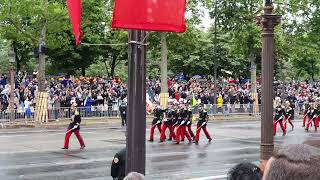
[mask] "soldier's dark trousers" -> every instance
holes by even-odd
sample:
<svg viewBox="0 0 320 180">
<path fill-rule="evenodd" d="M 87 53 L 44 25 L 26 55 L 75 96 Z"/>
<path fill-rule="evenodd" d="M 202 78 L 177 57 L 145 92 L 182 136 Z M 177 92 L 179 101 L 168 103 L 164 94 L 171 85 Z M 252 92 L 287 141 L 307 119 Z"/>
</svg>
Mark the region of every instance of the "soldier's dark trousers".
<svg viewBox="0 0 320 180">
<path fill-rule="evenodd" d="M 294 126 L 292 122 L 292 119 L 290 118 L 286 118 L 286 122 L 284 124 L 285 129 L 287 129 L 287 124 L 288 122 L 291 126 L 293 130 Z"/>
<path fill-rule="evenodd" d="M 274 118 L 274 133 L 273 134 L 275 137 L 277 129 L 277 124 L 279 123 L 281 128 L 283 132 L 283 134 L 286 134 L 286 130 L 283 124 L 283 121 L 276 121 Z"/>
<path fill-rule="evenodd" d="M 126 114 L 121 113 L 122 126 L 125 126 L 123 125 L 127 124 L 126 119 Z"/>
</svg>

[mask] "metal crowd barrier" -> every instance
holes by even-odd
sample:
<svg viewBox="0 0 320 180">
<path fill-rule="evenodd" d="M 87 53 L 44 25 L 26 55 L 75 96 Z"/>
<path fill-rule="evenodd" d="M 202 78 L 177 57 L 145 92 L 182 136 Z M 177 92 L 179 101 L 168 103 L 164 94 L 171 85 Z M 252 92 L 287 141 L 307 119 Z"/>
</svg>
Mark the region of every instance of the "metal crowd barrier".
<svg viewBox="0 0 320 180">
<path fill-rule="evenodd" d="M 205 104 L 204 107 L 207 111 L 209 115 L 219 115 L 223 116 L 242 115 L 246 115 L 259 116 L 261 112 L 261 105 L 256 106 L 252 104 L 229 104 L 217 105 Z M 104 105 L 92 107 L 76 107 L 80 114 L 84 118 L 99 118 L 104 117 L 102 118 L 115 117 L 120 117 L 119 106 L 115 102 L 112 106 Z M 58 108 L 53 108 L 48 109 L 48 119 L 51 120 L 67 119 L 71 118 L 72 113 L 70 107 L 62 107 Z M 34 110 L 32 107 L 31 113 L 27 113 L 15 110 L 14 115 L 15 122 L 25 122 L 23 121 L 29 122 L 34 120 Z M 0 111 L 0 127 L 3 127 L 5 124 L 10 122 L 10 110 Z M 200 107 L 196 106 L 192 108 L 193 114 L 198 114 Z"/>
<path fill-rule="evenodd" d="M 107 106 L 86 107 L 77 107 L 77 109 L 80 113 L 80 115 L 84 118 L 108 117 L 116 117 L 120 116 L 119 109 L 117 105 L 109 106 L 105 105 Z M 53 108 L 48 109 L 48 119 L 51 120 L 67 119 L 71 118 L 72 113 L 71 112 L 71 108 L 69 107 L 62 107 L 60 108 Z M 14 110 L 14 121 L 17 122 L 28 121 L 33 121 L 34 119 L 34 110 L 32 107 L 31 113 L 27 113 L 23 111 Z M 1 127 L 10 122 L 10 119 L 11 113 L 8 109 L 4 111 L 0 111 L 0 127 Z"/>
<path fill-rule="evenodd" d="M 117 117 L 120 115 L 119 110 L 118 108 L 109 106 L 97 106 L 93 107 L 77 107 L 77 110 L 80 114 L 82 118 L 90 118 L 109 117 Z M 62 108 L 53 109 L 49 109 L 48 112 L 48 119 L 51 120 L 63 119 L 67 119 L 71 118 L 72 114 L 71 112 L 71 108 L 66 107 L 62 107 Z"/>
<path fill-rule="evenodd" d="M 222 115 L 226 116 L 233 115 L 253 115 L 257 116 L 261 114 L 261 105 L 247 104 L 224 104 L 220 105 L 216 104 L 204 104 L 203 107 L 207 111 L 209 115 Z M 194 106 L 193 109 L 193 114 L 198 114 L 200 109 L 198 106 Z"/>
</svg>

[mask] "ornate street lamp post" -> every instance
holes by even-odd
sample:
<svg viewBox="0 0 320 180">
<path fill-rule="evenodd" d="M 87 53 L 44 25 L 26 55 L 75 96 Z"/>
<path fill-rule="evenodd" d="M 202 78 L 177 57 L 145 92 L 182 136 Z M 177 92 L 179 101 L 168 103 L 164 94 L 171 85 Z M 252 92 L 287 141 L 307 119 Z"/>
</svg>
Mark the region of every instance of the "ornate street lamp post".
<svg viewBox="0 0 320 180">
<path fill-rule="evenodd" d="M 260 158 L 264 161 L 269 159 L 272 155 L 274 149 L 273 124 L 272 117 L 273 119 L 273 82 L 274 60 L 273 54 L 274 50 L 274 30 L 275 26 L 279 24 L 281 20 L 281 16 L 273 14 L 273 5 L 271 0 L 266 0 L 265 2 L 264 13 L 256 18 L 257 25 L 262 28 L 262 112 L 261 117 L 262 115 L 261 124 L 261 145 Z"/>
</svg>

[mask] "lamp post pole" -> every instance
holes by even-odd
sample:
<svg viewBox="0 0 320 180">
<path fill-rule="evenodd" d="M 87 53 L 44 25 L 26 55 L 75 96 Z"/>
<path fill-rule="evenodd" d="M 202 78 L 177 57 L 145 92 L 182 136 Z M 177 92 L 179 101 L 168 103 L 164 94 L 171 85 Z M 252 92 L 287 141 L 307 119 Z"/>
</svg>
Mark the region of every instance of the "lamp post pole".
<svg viewBox="0 0 320 180">
<path fill-rule="evenodd" d="M 10 120 L 11 122 L 15 120 L 14 111 L 14 85 L 15 87 L 14 76 L 15 72 L 14 71 L 14 65 L 16 57 L 16 52 L 15 54 L 14 49 L 12 49 L 11 51 L 10 49 L 8 56 L 9 56 L 10 70 L 9 68 L 10 84 L 10 93 L 9 106 L 10 116 Z"/>
<path fill-rule="evenodd" d="M 215 11 L 214 24 L 214 53 L 213 51 L 214 59 L 214 108 L 214 113 L 217 113 L 217 94 L 219 91 L 218 87 L 217 70 L 218 66 L 217 55 L 217 25 L 218 21 L 217 8 L 217 0 L 215 0 L 214 13 Z"/>
<path fill-rule="evenodd" d="M 273 5 L 271 0 L 266 0 L 265 2 L 264 13 L 260 16 L 257 17 L 256 21 L 258 26 L 262 27 L 262 98 L 261 131 L 261 147 L 260 156 L 261 160 L 265 162 L 272 156 L 274 148 L 273 125 L 273 120 L 272 122 L 273 114 L 273 82 L 274 60 L 273 54 L 274 50 L 274 30 L 275 26 L 279 24 L 281 20 L 281 16 L 273 14 Z"/>
<path fill-rule="evenodd" d="M 14 79 L 14 68 L 12 64 L 10 64 L 10 68 L 9 73 L 10 71 L 9 75 L 10 73 L 10 120 L 12 123 L 15 119 L 14 112 L 14 88 L 15 84 Z"/>
<path fill-rule="evenodd" d="M 133 172 L 137 172 L 145 175 L 146 143 L 146 78 L 146 41 L 145 43 L 146 32 L 142 30 L 129 30 L 129 57 L 128 68 L 129 72 L 128 81 L 128 97 L 127 130 L 127 136 L 126 145 L 127 149 L 126 160 L 126 174 Z"/>
</svg>

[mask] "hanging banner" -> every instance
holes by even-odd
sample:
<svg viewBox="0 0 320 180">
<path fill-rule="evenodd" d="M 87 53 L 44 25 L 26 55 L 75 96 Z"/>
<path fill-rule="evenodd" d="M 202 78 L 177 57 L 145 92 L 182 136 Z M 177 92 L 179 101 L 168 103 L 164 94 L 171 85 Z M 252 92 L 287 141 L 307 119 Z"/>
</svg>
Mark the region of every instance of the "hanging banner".
<svg viewBox="0 0 320 180">
<path fill-rule="evenodd" d="M 81 28 L 82 10 L 82 5 L 81 0 L 68 0 L 66 1 L 69 13 L 70 19 L 72 24 L 74 35 L 75 35 L 76 43 L 77 47 L 81 42 L 82 35 L 83 33 Z"/>
<path fill-rule="evenodd" d="M 179 32 L 180 33 L 186 31 L 185 15 L 186 7 L 186 0 L 115 0 L 113 16 L 112 24 L 112 28 L 127 29 L 135 29 L 151 31 Z"/>
</svg>

